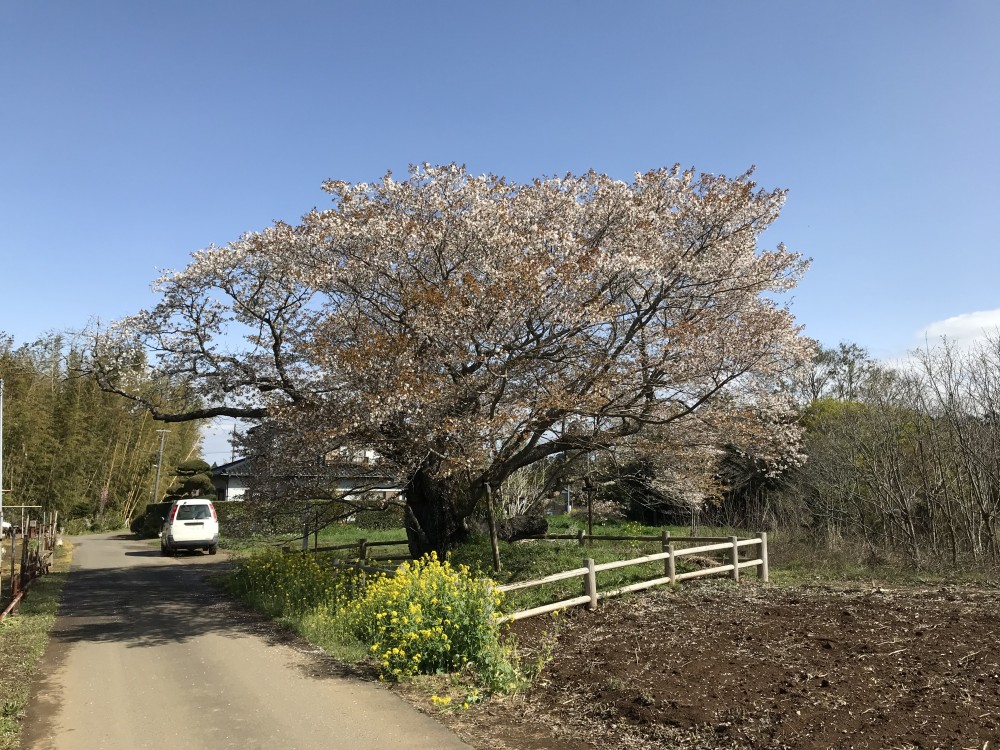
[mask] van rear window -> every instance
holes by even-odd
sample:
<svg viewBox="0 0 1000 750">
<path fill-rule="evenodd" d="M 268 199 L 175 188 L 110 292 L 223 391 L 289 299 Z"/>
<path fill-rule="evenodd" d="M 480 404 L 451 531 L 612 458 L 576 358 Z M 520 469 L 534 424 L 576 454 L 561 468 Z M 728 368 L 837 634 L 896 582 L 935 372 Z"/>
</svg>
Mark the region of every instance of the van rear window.
<svg viewBox="0 0 1000 750">
<path fill-rule="evenodd" d="M 175 520 L 191 520 L 208 519 L 212 517 L 208 505 L 204 504 L 190 504 L 179 506 Z"/>
</svg>

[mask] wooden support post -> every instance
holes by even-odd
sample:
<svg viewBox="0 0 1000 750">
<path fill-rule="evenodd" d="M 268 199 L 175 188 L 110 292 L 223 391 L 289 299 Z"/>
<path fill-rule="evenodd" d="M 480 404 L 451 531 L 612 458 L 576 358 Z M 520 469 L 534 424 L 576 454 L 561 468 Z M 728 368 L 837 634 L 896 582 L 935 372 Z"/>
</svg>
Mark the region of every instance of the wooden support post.
<svg viewBox="0 0 1000 750">
<path fill-rule="evenodd" d="M 16 539 L 17 533 L 12 524 L 11 533 L 10 562 L 10 570 L 11 586 L 12 590 L 11 594 L 12 598 L 17 594 L 17 583 L 15 577 L 15 557 Z M 23 529 L 22 531 L 22 541 L 23 539 Z"/>
<path fill-rule="evenodd" d="M 733 536 L 729 538 L 732 545 L 730 553 L 730 559 L 733 569 L 731 573 L 731 578 L 738 583 L 740 579 L 739 558 L 739 554 L 738 537 Z"/>
<path fill-rule="evenodd" d="M 662 530 L 661 535 L 661 552 L 668 552 L 670 547 L 670 532 L 667 530 Z M 664 560 L 664 575 L 670 575 L 670 558 Z"/>
<path fill-rule="evenodd" d="M 22 540 L 21 559 L 19 575 L 19 590 L 23 590 L 27 584 L 28 576 L 29 552 L 29 546 L 31 523 L 30 515 L 29 514 L 27 527 L 29 531 L 29 535 L 22 534 Z"/>
<path fill-rule="evenodd" d="M 302 517 L 302 526 L 303 530 L 302 535 L 302 552 L 308 551 L 309 537 L 309 516 L 308 509 L 304 509 Z"/>
<path fill-rule="evenodd" d="M 668 550 L 669 556 L 666 560 L 667 567 L 667 571 L 666 575 L 669 576 L 671 586 L 676 588 L 676 565 L 674 545 L 672 543 L 668 545 Z"/>
<path fill-rule="evenodd" d="M 585 545 L 585 533 L 583 529 L 579 529 L 578 532 L 578 543 L 581 547 Z"/>
<path fill-rule="evenodd" d="M 586 491 L 587 495 L 588 527 L 588 541 L 590 546 L 593 546 L 593 488 L 588 487 Z"/>
<path fill-rule="evenodd" d="M 760 544 L 760 552 L 759 556 L 762 561 L 758 568 L 758 578 L 765 583 L 769 582 L 768 542 L 766 532 L 759 532 Z"/>
<path fill-rule="evenodd" d="M 598 604 L 595 562 L 592 558 L 585 559 L 585 565 L 588 570 L 584 579 L 584 595 L 590 597 L 590 601 L 588 607 L 591 611 L 596 610 Z"/>
<path fill-rule="evenodd" d="M 492 486 L 489 482 L 485 482 L 484 484 L 487 501 L 487 513 L 494 573 L 499 573 L 501 570 L 501 563 L 498 542 L 498 536 L 496 524 L 495 509 L 493 498 Z"/>
<path fill-rule="evenodd" d="M 360 539 L 359 542 L 359 552 L 358 559 L 363 562 L 367 559 L 368 546 L 367 539 Z"/>
<path fill-rule="evenodd" d="M 318 546 L 319 519 L 319 513 L 318 508 L 314 511 L 314 533 L 313 531 L 314 539 L 314 551 Z"/>
</svg>

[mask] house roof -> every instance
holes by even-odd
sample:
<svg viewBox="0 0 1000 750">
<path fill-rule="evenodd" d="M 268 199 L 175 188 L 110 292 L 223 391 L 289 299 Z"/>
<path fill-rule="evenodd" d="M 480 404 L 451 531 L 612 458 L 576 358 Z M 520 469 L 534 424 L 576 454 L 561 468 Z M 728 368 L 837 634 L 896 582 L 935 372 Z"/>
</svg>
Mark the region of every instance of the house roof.
<svg viewBox="0 0 1000 750">
<path fill-rule="evenodd" d="M 344 461 L 340 462 L 328 462 L 323 463 L 321 471 L 315 464 L 305 464 L 295 467 L 289 467 L 288 475 L 303 477 L 323 477 L 335 480 L 343 479 L 360 480 L 367 480 L 396 483 L 399 479 L 373 466 Z M 213 477 L 245 477 L 253 475 L 253 459 L 248 457 L 214 467 L 210 470 Z"/>
<path fill-rule="evenodd" d="M 242 458 L 234 461 L 213 467 L 209 472 L 214 476 L 247 476 L 252 473 L 251 458 Z"/>
</svg>

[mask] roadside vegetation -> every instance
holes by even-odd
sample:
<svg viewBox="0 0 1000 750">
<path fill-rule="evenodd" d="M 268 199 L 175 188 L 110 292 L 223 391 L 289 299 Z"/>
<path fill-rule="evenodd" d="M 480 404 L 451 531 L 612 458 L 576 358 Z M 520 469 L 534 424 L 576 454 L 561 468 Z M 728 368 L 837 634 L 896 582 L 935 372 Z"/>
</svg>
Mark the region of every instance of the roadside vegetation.
<svg viewBox="0 0 1000 750">
<path fill-rule="evenodd" d="M 60 597 L 67 577 L 72 555 L 71 546 L 67 544 L 56 549 L 51 572 L 33 582 L 16 615 L 10 615 L 0 623 L 0 750 L 14 750 L 19 746 L 21 729 L 31 686 L 49 639 L 49 633 L 54 623 Z"/>
<path fill-rule="evenodd" d="M 489 539 L 475 537 L 440 560 L 433 554 L 416 561 L 377 561 L 369 564 L 396 571 L 396 575 L 362 574 L 337 566 L 357 556 L 346 550 L 301 553 L 298 543 L 281 550 L 281 539 L 247 544 L 236 552 L 240 559 L 226 586 L 231 593 L 346 662 L 368 661 L 384 680 L 398 681 L 419 675 L 455 674 L 466 689 L 455 705 L 466 704 L 468 696 L 510 692 L 527 683 L 542 665 L 536 660 L 522 665 L 515 641 L 499 623 L 501 614 L 578 594 L 579 580 L 570 580 L 507 595 L 498 594 L 493 585 L 539 577 L 580 566 L 586 556 L 605 563 L 660 551 L 660 543 L 598 540 L 583 547 L 569 540 L 527 540 L 500 544 L 502 570 L 498 573 L 491 570 L 492 552 Z M 404 540 L 403 528 L 371 530 L 341 523 L 322 530 L 316 540 L 320 548 L 358 542 Z M 632 522 L 605 520 L 595 524 L 594 535 L 637 536 L 659 535 L 661 529 Z M 663 562 L 602 573 L 601 586 L 620 585 L 662 573 Z M 587 523 L 569 515 L 550 518 L 551 533 L 574 533 Z M 689 536 L 690 528 L 673 527 L 672 536 Z M 702 529 L 699 534 L 727 535 L 733 531 Z M 405 555 L 405 548 L 392 548 Z"/>
<path fill-rule="evenodd" d="M 580 566 L 587 556 L 600 563 L 660 552 L 660 542 L 594 540 L 581 547 L 576 540 L 526 540 L 499 543 L 501 571 L 493 571 L 490 539 L 477 535 L 451 552 L 443 562 L 431 557 L 409 563 L 405 546 L 372 548 L 372 555 L 389 556 L 397 552 L 403 559 L 368 561 L 370 565 L 401 571 L 395 578 L 368 573 L 367 579 L 337 565 L 357 558 L 356 549 L 301 553 L 301 539 L 284 545 L 281 538 L 246 540 L 236 552 L 240 559 L 227 587 L 235 595 L 347 662 L 367 661 L 384 679 L 395 681 L 415 676 L 458 672 L 472 678 L 465 688 L 480 694 L 509 692 L 526 683 L 542 666 L 532 657 L 522 665 L 515 640 L 495 624 L 498 615 L 580 594 L 580 580 L 572 579 L 491 598 L 489 585 L 534 579 Z M 862 547 L 844 540 L 837 546 L 818 545 L 805 533 L 780 530 L 771 534 L 771 582 L 783 586 L 855 584 L 894 586 L 990 582 L 992 576 L 987 568 L 955 568 L 947 565 L 912 567 L 904 557 L 888 558 L 876 566 L 865 560 Z M 653 526 L 625 520 L 604 518 L 594 522 L 594 536 L 657 536 L 666 529 L 674 539 L 690 536 L 748 536 L 753 532 L 727 527 Z M 403 528 L 364 529 L 353 524 L 334 524 L 310 538 L 310 548 L 379 541 L 404 541 Z M 601 589 L 623 585 L 662 574 L 662 561 L 599 573 Z M 576 514 L 548 517 L 550 534 L 573 534 L 588 527 L 586 518 Z M 456 626 L 451 611 L 476 612 Z M 678 560 L 678 573 L 691 569 L 700 561 Z M 443 657 L 445 645 L 457 649 Z M 537 644 L 529 644 L 531 654 L 537 654 Z"/>
<path fill-rule="evenodd" d="M 397 681 L 417 675 L 467 671 L 486 692 L 511 692 L 521 680 L 512 646 L 502 642 L 498 613 L 502 600 L 488 580 L 472 573 L 467 566 L 451 564 L 432 555 L 400 565 L 394 575 L 369 574 L 366 579 L 354 571 L 337 568 L 331 553 L 286 553 L 272 548 L 249 553 L 239 564 L 227 583 L 230 591 L 259 610 L 275 618 L 342 659 L 355 662 L 368 657 L 383 679 Z"/>
</svg>

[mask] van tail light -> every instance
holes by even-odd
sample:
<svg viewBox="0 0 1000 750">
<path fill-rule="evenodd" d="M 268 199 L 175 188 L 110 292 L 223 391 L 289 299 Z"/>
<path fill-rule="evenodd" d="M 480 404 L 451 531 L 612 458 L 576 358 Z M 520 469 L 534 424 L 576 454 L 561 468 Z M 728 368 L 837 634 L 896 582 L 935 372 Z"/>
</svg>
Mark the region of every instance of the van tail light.
<svg viewBox="0 0 1000 750">
<path fill-rule="evenodd" d="M 209 503 L 209 507 L 211 512 L 213 521 L 217 521 L 217 517 L 215 509 L 213 504 Z"/>
<path fill-rule="evenodd" d="M 178 510 L 179 506 L 175 504 L 172 506 L 169 518 L 169 523 L 173 523 Z"/>
</svg>

